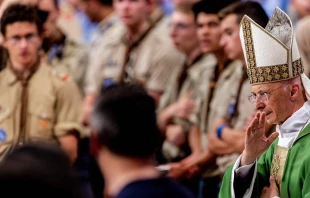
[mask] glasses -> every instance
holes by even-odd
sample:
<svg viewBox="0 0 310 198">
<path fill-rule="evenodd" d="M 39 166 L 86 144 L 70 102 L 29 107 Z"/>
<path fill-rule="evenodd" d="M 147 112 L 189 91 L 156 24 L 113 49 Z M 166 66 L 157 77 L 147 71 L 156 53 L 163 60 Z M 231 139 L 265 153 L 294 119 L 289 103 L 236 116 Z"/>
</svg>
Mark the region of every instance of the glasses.
<svg viewBox="0 0 310 198">
<path fill-rule="evenodd" d="M 269 95 L 273 92 L 283 87 L 288 85 L 289 84 L 284 84 L 286 85 L 283 85 L 271 91 L 267 92 L 262 92 L 257 94 L 253 93 L 252 94 L 248 96 L 248 100 L 253 104 L 256 103 L 257 99 L 258 99 L 262 102 L 267 102 L 269 99 Z"/>
<path fill-rule="evenodd" d="M 171 29 L 172 28 L 173 28 L 177 30 L 184 30 L 192 27 L 196 27 L 195 26 L 194 24 L 188 24 L 176 23 L 172 23 L 169 25 Z"/>
<path fill-rule="evenodd" d="M 24 36 L 15 36 L 8 38 L 7 37 L 7 41 L 13 45 L 15 45 L 21 42 L 23 38 L 24 39 L 25 39 L 27 43 L 32 43 L 36 41 L 38 37 L 38 35 L 36 34 L 31 34 L 33 33 L 29 34 L 28 34 Z"/>
</svg>

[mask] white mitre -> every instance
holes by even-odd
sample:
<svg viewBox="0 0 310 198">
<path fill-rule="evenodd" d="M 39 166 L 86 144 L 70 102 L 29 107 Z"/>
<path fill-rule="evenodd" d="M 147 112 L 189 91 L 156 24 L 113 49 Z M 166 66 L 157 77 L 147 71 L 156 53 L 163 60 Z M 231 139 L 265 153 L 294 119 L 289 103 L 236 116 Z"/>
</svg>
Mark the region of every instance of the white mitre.
<svg viewBox="0 0 310 198">
<path fill-rule="evenodd" d="M 240 37 L 247 67 L 247 71 L 249 78 L 251 84 L 257 84 L 268 83 L 286 80 L 299 76 L 301 76 L 302 82 L 306 91 L 307 98 L 310 99 L 310 81 L 307 76 L 303 73 L 304 69 L 298 49 L 296 40 L 291 21 L 287 14 L 277 7 L 271 17 L 265 29 L 260 26 L 247 16 L 244 16 L 240 25 Z"/>
</svg>

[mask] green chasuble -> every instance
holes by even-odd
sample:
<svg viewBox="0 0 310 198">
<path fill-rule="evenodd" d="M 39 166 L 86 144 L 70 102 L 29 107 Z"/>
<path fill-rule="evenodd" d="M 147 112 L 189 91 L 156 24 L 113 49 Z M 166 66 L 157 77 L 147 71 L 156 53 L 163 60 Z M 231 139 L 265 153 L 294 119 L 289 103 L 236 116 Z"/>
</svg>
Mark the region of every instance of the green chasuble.
<svg viewBox="0 0 310 198">
<path fill-rule="evenodd" d="M 284 169 L 280 191 L 280 198 L 310 198 L 310 130 L 310 124 L 308 124 L 301 132 L 296 140 L 293 144 L 291 148 L 289 149 Z M 263 187 L 269 186 L 269 179 L 271 171 L 272 161 L 274 152 L 278 142 L 278 138 L 272 144 L 268 150 L 262 155 L 256 164 L 257 168 L 255 181 L 252 194 L 245 197 L 260 197 Z M 232 165 L 225 173 L 222 184 L 219 197 L 222 198 L 227 198 L 232 197 L 232 187 L 233 183 L 232 178 Z M 245 183 L 250 187 L 251 179 Z M 237 190 L 238 188 L 239 182 L 233 184 L 238 187 L 234 189 Z M 236 182 L 236 174 L 235 177 L 235 182 Z"/>
</svg>

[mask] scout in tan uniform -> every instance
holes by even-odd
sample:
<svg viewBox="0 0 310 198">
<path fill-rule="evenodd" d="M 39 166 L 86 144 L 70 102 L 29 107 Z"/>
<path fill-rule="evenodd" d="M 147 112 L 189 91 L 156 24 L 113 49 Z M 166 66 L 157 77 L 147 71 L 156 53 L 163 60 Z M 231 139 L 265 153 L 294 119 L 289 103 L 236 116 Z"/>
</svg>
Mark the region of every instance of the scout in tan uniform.
<svg viewBox="0 0 310 198">
<path fill-rule="evenodd" d="M 63 32 L 58 28 L 56 23 L 59 17 L 59 10 L 58 6 L 57 1 L 51 0 L 39 0 L 36 4 L 41 11 L 47 15 L 43 27 L 44 32 L 43 33 L 43 45 L 42 47 L 46 54 L 46 58 L 48 63 L 61 73 L 72 76 L 73 80 L 75 80 L 82 92 L 83 89 L 85 72 L 86 70 L 88 59 L 88 54 L 87 47 L 69 37 Z M 41 15 L 41 19 L 43 18 Z"/>
<path fill-rule="evenodd" d="M 90 96 L 93 100 L 87 97 L 88 101 L 85 100 L 85 116 L 89 113 L 90 108 L 94 99 L 103 86 L 105 87 L 117 82 L 132 82 L 142 84 L 157 102 L 159 100 L 160 96 L 163 92 L 169 78 L 174 69 L 179 63 L 180 60 L 179 53 L 176 53 L 174 49 L 167 47 L 165 41 L 160 34 L 151 31 L 155 26 L 147 20 L 148 16 L 147 15 L 150 4 L 149 0 L 139 0 L 134 3 L 129 0 L 122 1 L 118 0 L 114 0 L 115 10 L 118 16 L 126 28 L 122 31 L 113 30 L 114 32 L 107 42 L 104 47 L 105 51 L 101 54 L 102 64 L 96 71 L 92 70 L 96 75 L 87 77 L 86 92 L 87 96 Z M 138 4 L 139 6 L 133 5 Z"/>
<path fill-rule="evenodd" d="M 204 2 L 196 4 L 193 9 L 196 17 L 197 34 L 198 38 L 196 46 L 199 46 L 201 51 L 207 54 L 214 53 L 215 56 L 213 62 L 209 60 L 204 63 L 206 65 L 212 62 L 213 70 L 211 74 L 203 85 L 203 93 L 199 98 L 201 103 L 196 103 L 198 111 L 194 113 L 196 119 L 190 118 L 191 123 L 189 140 L 193 150 L 192 154 L 180 162 L 179 167 L 174 164 L 173 163 L 171 172 L 176 172 L 176 174 L 172 173 L 172 175 L 178 176 L 179 172 L 173 170 L 174 169 L 187 169 L 187 171 L 191 172 L 190 170 L 196 166 L 203 168 L 208 168 L 210 171 L 210 166 L 215 165 L 215 159 L 212 154 L 205 149 L 204 152 L 201 143 L 202 139 L 201 134 L 205 123 L 204 118 L 210 113 L 206 110 L 209 108 L 209 103 L 214 93 L 214 88 L 219 78 L 223 72 L 223 70 L 231 65 L 225 56 L 223 51 L 219 44 L 221 36 L 220 29 L 220 21 L 216 14 L 224 5 L 214 1 L 208 1 L 206 7 Z M 220 180 L 211 176 L 210 174 L 209 190 L 208 197 L 216 197 L 217 192 L 216 188 L 218 188 L 216 181 Z M 236 71 L 239 65 L 232 64 L 232 65 Z M 197 86 L 202 82 L 193 82 Z M 180 28 L 183 27 L 181 23 Z M 182 39 L 183 41 L 189 39 Z"/>
<path fill-rule="evenodd" d="M 223 47 L 226 54 L 231 60 L 239 60 L 243 66 L 240 77 L 233 82 L 229 80 L 225 81 L 218 89 L 211 107 L 215 118 L 210 118 L 208 128 L 209 132 L 208 137 L 209 137 L 207 145 L 212 152 L 217 155 L 217 164 L 219 168 L 219 174 L 222 176 L 227 168 L 235 161 L 244 148 L 245 125 L 248 119 L 255 113 L 252 105 L 247 99 L 248 94 L 251 92 L 251 87 L 245 71 L 245 62 L 239 35 L 239 18 L 245 14 L 253 17 L 259 23 L 264 27 L 268 21 L 268 17 L 259 3 L 253 2 L 246 2 L 240 3 L 238 2 L 220 11 L 219 15 L 221 19 L 221 23 L 222 37 L 220 43 Z M 223 96 L 228 97 L 226 101 L 220 101 Z M 229 89 L 234 85 L 234 90 Z M 223 104 L 226 109 L 223 110 Z"/>
<path fill-rule="evenodd" d="M 8 7 L 5 11 L 1 20 L 1 32 L 4 37 L 3 44 L 8 51 L 10 59 L 7 66 L 0 74 L 0 111 L 0 156 L 1 158 L 12 149 L 29 141 L 43 138 L 53 141 L 58 141 L 62 147 L 68 154 L 71 160 L 74 161 L 77 155 L 77 136 L 81 130 L 79 120 L 81 117 L 81 96 L 74 82 L 66 77 L 62 76 L 40 61 L 38 53 L 38 49 L 41 44 L 42 24 L 34 7 L 27 5 L 21 5 L 15 4 Z"/>
<path fill-rule="evenodd" d="M 112 6 L 113 0 L 93 0 L 95 1 L 78 0 L 79 4 L 83 11 L 88 17 L 90 21 L 94 22 L 99 23 L 92 36 L 91 43 L 89 51 L 89 60 L 86 72 L 85 79 L 85 84 L 83 88 L 86 94 L 85 103 L 86 108 L 88 103 L 92 103 L 95 97 L 94 94 L 88 94 L 94 92 L 94 83 L 96 86 L 96 80 L 100 79 L 100 72 L 103 63 L 102 56 L 106 50 L 105 43 L 109 41 L 111 37 L 114 37 L 116 33 L 123 30 L 123 26 L 120 21 L 116 15 Z"/>
<path fill-rule="evenodd" d="M 196 36 L 196 28 L 194 18 L 194 14 L 192 10 L 192 4 L 179 4 L 175 9 L 172 15 L 171 20 L 170 34 L 176 48 L 185 54 L 186 58 L 179 70 L 171 75 L 171 78 L 161 99 L 159 107 L 159 122 L 167 123 L 166 125 L 160 124 L 162 130 L 166 132 L 166 140 L 163 146 L 163 153 L 168 161 L 178 161 L 184 158 L 194 151 L 189 149 L 189 145 L 188 138 L 193 122 L 196 123 L 198 122 L 196 114 L 201 109 L 202 100 L 206 94 L 210 82 L 213 75 L 216 64 L 216 58 L 211 54 L 207 55 L 203 55 L 199 47 L 198 40 Z M 171 115 L 168 120 L 163 120 L 168 118 L 167 115 L 171 114 L 173 106 L 177 106 L 184 97 L 189 97 L 195 106 L 192 111 L 196 111 L 181 119 L 178 119 L 175 115 Z"/>
<path fill-rule="evenodd" d="M 195 145 L 195 152 L 188 157 L 181 161 L 181 167 L 185 167 L 188 171 L 187 177 L 196 173 L 191 170 L 200 169 L 203 171 L 207 169 L 206 175 L 204 173 L 203 183 L 205 186 L 201 189 L 203 197 L 217 197 L 218 189 L 218 184 L 220 179 L 216 171 L 215 161 L 215 157 L 212 152 L 210 152 L 204 142 L 206 142 L 207 125 L 206 120 L 213 115 L 211 111 L 211 101 L 216 93 L 216 88 L 220 86 L 227 77 L 232 82 L 239 78 L 242 71 L 240 63 L 228 61 L 224 53 L 223 49 L 219 44 L 221 36 L 220 25 L 220 21 L 217 15 L 218 11 L 226 6 L 216 1 L 209 1 L 205 2 L 200 2 L 194 5 L 193 9 L 196 19 L 197 33 L 200 49 L 204 54 L 212 53 L 216 56 L 215 69 L 207 85 L 205 94 L 202 97 L 202 103 L 199 109 L 197 122 L 192 122 L 194 123 L 190 133 L 191 134 L 190 143 L 191 145 Z M 233 83 L 230 89 L 234 89 Z"/>
</svg>

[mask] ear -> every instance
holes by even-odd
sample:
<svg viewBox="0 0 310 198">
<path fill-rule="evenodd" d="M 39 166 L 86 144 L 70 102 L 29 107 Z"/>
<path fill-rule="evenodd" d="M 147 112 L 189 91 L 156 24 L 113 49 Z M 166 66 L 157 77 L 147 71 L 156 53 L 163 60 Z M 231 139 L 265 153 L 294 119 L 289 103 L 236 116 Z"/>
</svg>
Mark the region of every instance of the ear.
<svg viewBox="0 0 310 198">
<path fill-rule="evenodd" d="M 1 34 L 2 44 L 6 49 L 7 47 L 7 40 L 4 35 Z"/>
<path fill-rule="evenodd" d="M 297 84 L 293 84 L 291 85 L 290 96 L 292 101 L 296 100 L 299 95 L 301 91 L 300 86 Z"/>
</svg>

